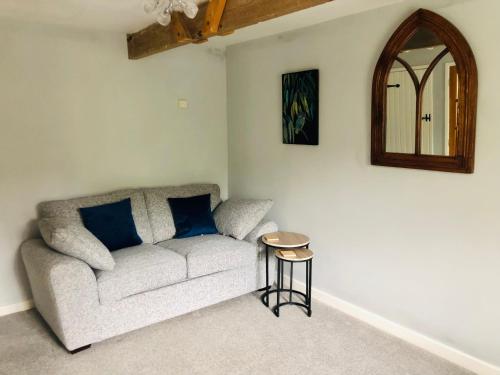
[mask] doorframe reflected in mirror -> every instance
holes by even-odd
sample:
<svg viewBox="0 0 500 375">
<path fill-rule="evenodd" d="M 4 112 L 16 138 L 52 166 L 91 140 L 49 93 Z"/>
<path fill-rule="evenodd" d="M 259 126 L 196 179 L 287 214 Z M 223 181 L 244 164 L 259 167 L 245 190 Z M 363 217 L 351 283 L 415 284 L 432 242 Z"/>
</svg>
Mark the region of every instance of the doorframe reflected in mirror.
<svg viewBox="0 0 500 375">
<path fill-rule="evenodd" d="M 477 105 L 477 68 L 471 48 L 459 30 L 447 20 L 435 13 L 424 9 L 420 9 L 403 22 L 390 39 L 380 57 L 375 70 L 372 89 L 372 126 L 371 161 L 373 165 L 377 165 L 465 173 L 472 173 L 474 169 L 475 124 Z M 426 81 L 441 58 L 449 52 L 452 56 L 456 66 L 458 77 L 458 105 L 457 122 L 458 134 L 456 138 L 456 152 L 450 156 L 442 155 L 424 155 L 421 151 L 421 113 L 422 97 Z M 387 102 L 387 85 L 390 72 L 395 61 L 403 65 L 411 76 L 417 93 L 415 141 L 415 152 L 410 154 L 386 152 Z M 418 31 L 423 29 L 430 31 L 441 41 L 445 48 L 432 62 L 420 83 L 409 64 L 398 56 L 405 48 Z"/>
<path fill-rule="evenodd" d="M 456 68 L 456 63 L 445 63 L 445 116 L 445 141 L 444 143 L 448 151 L 447 156 L 456 154 L 456 136 L 458 125 L 457 126 L 458 103 L 458 74 Z M 449 136 L 452 132 L 450 125 L 452 118 L 455 129 L 454 132 L 455 136 Z M 454 100 L 451 101 L 451 90 L 452 86 L 455 86 L 455 91 Z M 450 74 L 451 68 L 454 68 L 454 74 Z M 455 104 L 452 108 L 451 103 L 454 101 Z"/>
</svg>

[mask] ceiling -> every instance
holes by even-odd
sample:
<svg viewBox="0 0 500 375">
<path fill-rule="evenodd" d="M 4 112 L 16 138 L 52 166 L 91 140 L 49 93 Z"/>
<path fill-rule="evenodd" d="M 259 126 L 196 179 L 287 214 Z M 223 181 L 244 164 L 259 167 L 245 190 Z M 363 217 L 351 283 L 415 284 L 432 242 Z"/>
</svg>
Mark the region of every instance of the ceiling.
<svg viewBox="0 0 500 375">
<path fill-rule="evenodd" d="M 413 0 L 334 0 L 334 1 L 277 18 L 238 30 L 232 35 L 221 37 L 215 37 L 210 40 L 211 44 L 217 47 L 222 47 L 268 36 L 295 30 L 350 15 L 389 5 Z"/>
<path fill-rule="evenodd" d="M 16 20 L 22 20 L 47 24 L 53 24 L 69 26 L 81 29 L 126 32 L 136 31 L 152 23 L 152 17 L 143 12 L 143 0 L 0 0 L 0 17 Z M 198 4 L 207 0 L 197 0 Z"/>
<path fill-rule="evenodd" d="M 0 17 L 15 20 L 21 20 L 46 24 L 52 24 L 69 26 L 81 29 L 111 31 L 128 33 L 140 30 L 153 22 L 152 17 L 145 14 L 143 10 L 143 0 L 0 0 Z M 303 12 L 300 23 L 306 26 L 332 18 L 353 13 L 405 0 L 336 0 L 331 3 L 320 6 L 321 10 L 313 8 Z M 198 0 L 199 4 L 207 0 Z"/>
<path fill-rule="evenodd" d="M 80 29 L 129 33 L 137 31 L 154 22 L 152 17 L 145 14 L 143 10 L 143 0 L 0 0 L 0 18 L 48 24 L 62 25 Z M 335 0 L 328 3 L 239 30 L 233 35 L 225 37 L 218 37 L 216 43 L 222 46 L 288 31 L 371 9 L 412 0 Z M 460 2 L 468 0 L 420 0 L 424 3 L 428 4 Z M 207 0 L 198 0 L 199 4 Z"/>
</svg>

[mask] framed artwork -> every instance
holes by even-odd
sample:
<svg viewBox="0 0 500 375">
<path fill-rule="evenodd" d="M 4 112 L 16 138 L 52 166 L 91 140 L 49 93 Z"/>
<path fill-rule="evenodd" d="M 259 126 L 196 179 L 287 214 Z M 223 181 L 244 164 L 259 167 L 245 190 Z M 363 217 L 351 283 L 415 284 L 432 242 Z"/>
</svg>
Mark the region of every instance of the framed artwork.
<svg viewBox="0 0 500 375">
<path fill-rule="evenodd" d="M 312 70 L 283 74 L 282 77 L 282 118 L 283 140 L 284 144 L 319 145 L 319 70 Z"/>
</svg>

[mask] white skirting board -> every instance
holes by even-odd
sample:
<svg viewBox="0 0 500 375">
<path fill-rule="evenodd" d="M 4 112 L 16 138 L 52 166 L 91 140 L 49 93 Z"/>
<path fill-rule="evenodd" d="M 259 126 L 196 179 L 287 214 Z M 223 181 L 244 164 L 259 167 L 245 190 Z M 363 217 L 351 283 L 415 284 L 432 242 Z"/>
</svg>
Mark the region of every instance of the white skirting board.
<svg viewBox="0 0 500 375">
<path fill-rule="evenodd" d="M 382 331 L 388 333 L 427 351 L 475 373 L 482 375 L 500 375 L 500 368 L 484 361 L 467 354 L 447 345 L 429 337 L 393 322 L 376 314 L 313 287 L 312 292 L 313 299 L 339 310 Z M 293 283 L 294 289 L 305 291 L 305 284 L 294 278 Z M 289 278 L 284 276 L 285 289 L 289 282 Z M 313 307 L 313 317 L 314 315 L 314 305 Z"/>
<path fill-rule="evenodd" d="M 16 304 L 4 306 L 0 306 L 0 317 L 28 310 L 34 307 L 33 301 L 32 300 L 28 300 Z"/>
</svg>

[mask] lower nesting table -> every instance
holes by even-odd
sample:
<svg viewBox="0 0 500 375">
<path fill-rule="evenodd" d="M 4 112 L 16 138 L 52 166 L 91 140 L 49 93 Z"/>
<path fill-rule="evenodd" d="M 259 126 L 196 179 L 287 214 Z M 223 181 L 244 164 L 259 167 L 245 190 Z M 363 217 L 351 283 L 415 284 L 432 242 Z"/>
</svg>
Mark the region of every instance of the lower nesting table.
<svg viewBox="0 0 500 375">
<path fill-rule="evenodd" d="M 273 310 L 273 311 L 278 318 L 279 316 L 281 306 L 292 305 L 303 307 L 307 310 L 307 314 L 310 318 L 312 313 L 311 308 L 311 295 L 312 273 L 312 266 L 313 252 L 309 249 L 299 249 L 291 251 L 296 255 L 293 257 L 287 257 L 283 255 L 282 250 L 275 250 L 275 256 L 278 262 L 277 271 L 277 303 Z M 293 267 L 295 263 L 303 263 L 306 262 L 306 292 L 305 296 L 300 292 L 293 290 Z M 290 280 L 289 289 L 284 289 L 283 282 L 284 266 L 284 262 L 290 263 Z M 293 293 L 300 294 L 305 297 L 305 303 L 292 301 L 292 297 Z M 282 292 L 289 293 L 289 300 L 285 302 L 280 302 L 280 293 Z"/>
<path fill-rule="evenodd" d="M 269 249 L 306 249 L 309 247 L 310 241 L 309 237 L 302 234 L 290 232 L 275 232 L 266 234 L 262 237 L 262 241 L 265 245 L 266 255 L 266 286 L 259 290 L 264 291 L 261 297 L 263 304 L 269 307 L 269 295 L 277 292 L 277 289 L 271 291 L 271 285 L 269 285 Z M 297 291 L 296 293 L 306 298 L 306 294 Z M 277 282 L 283 285 L 281 277 Z"/>
</svg>

